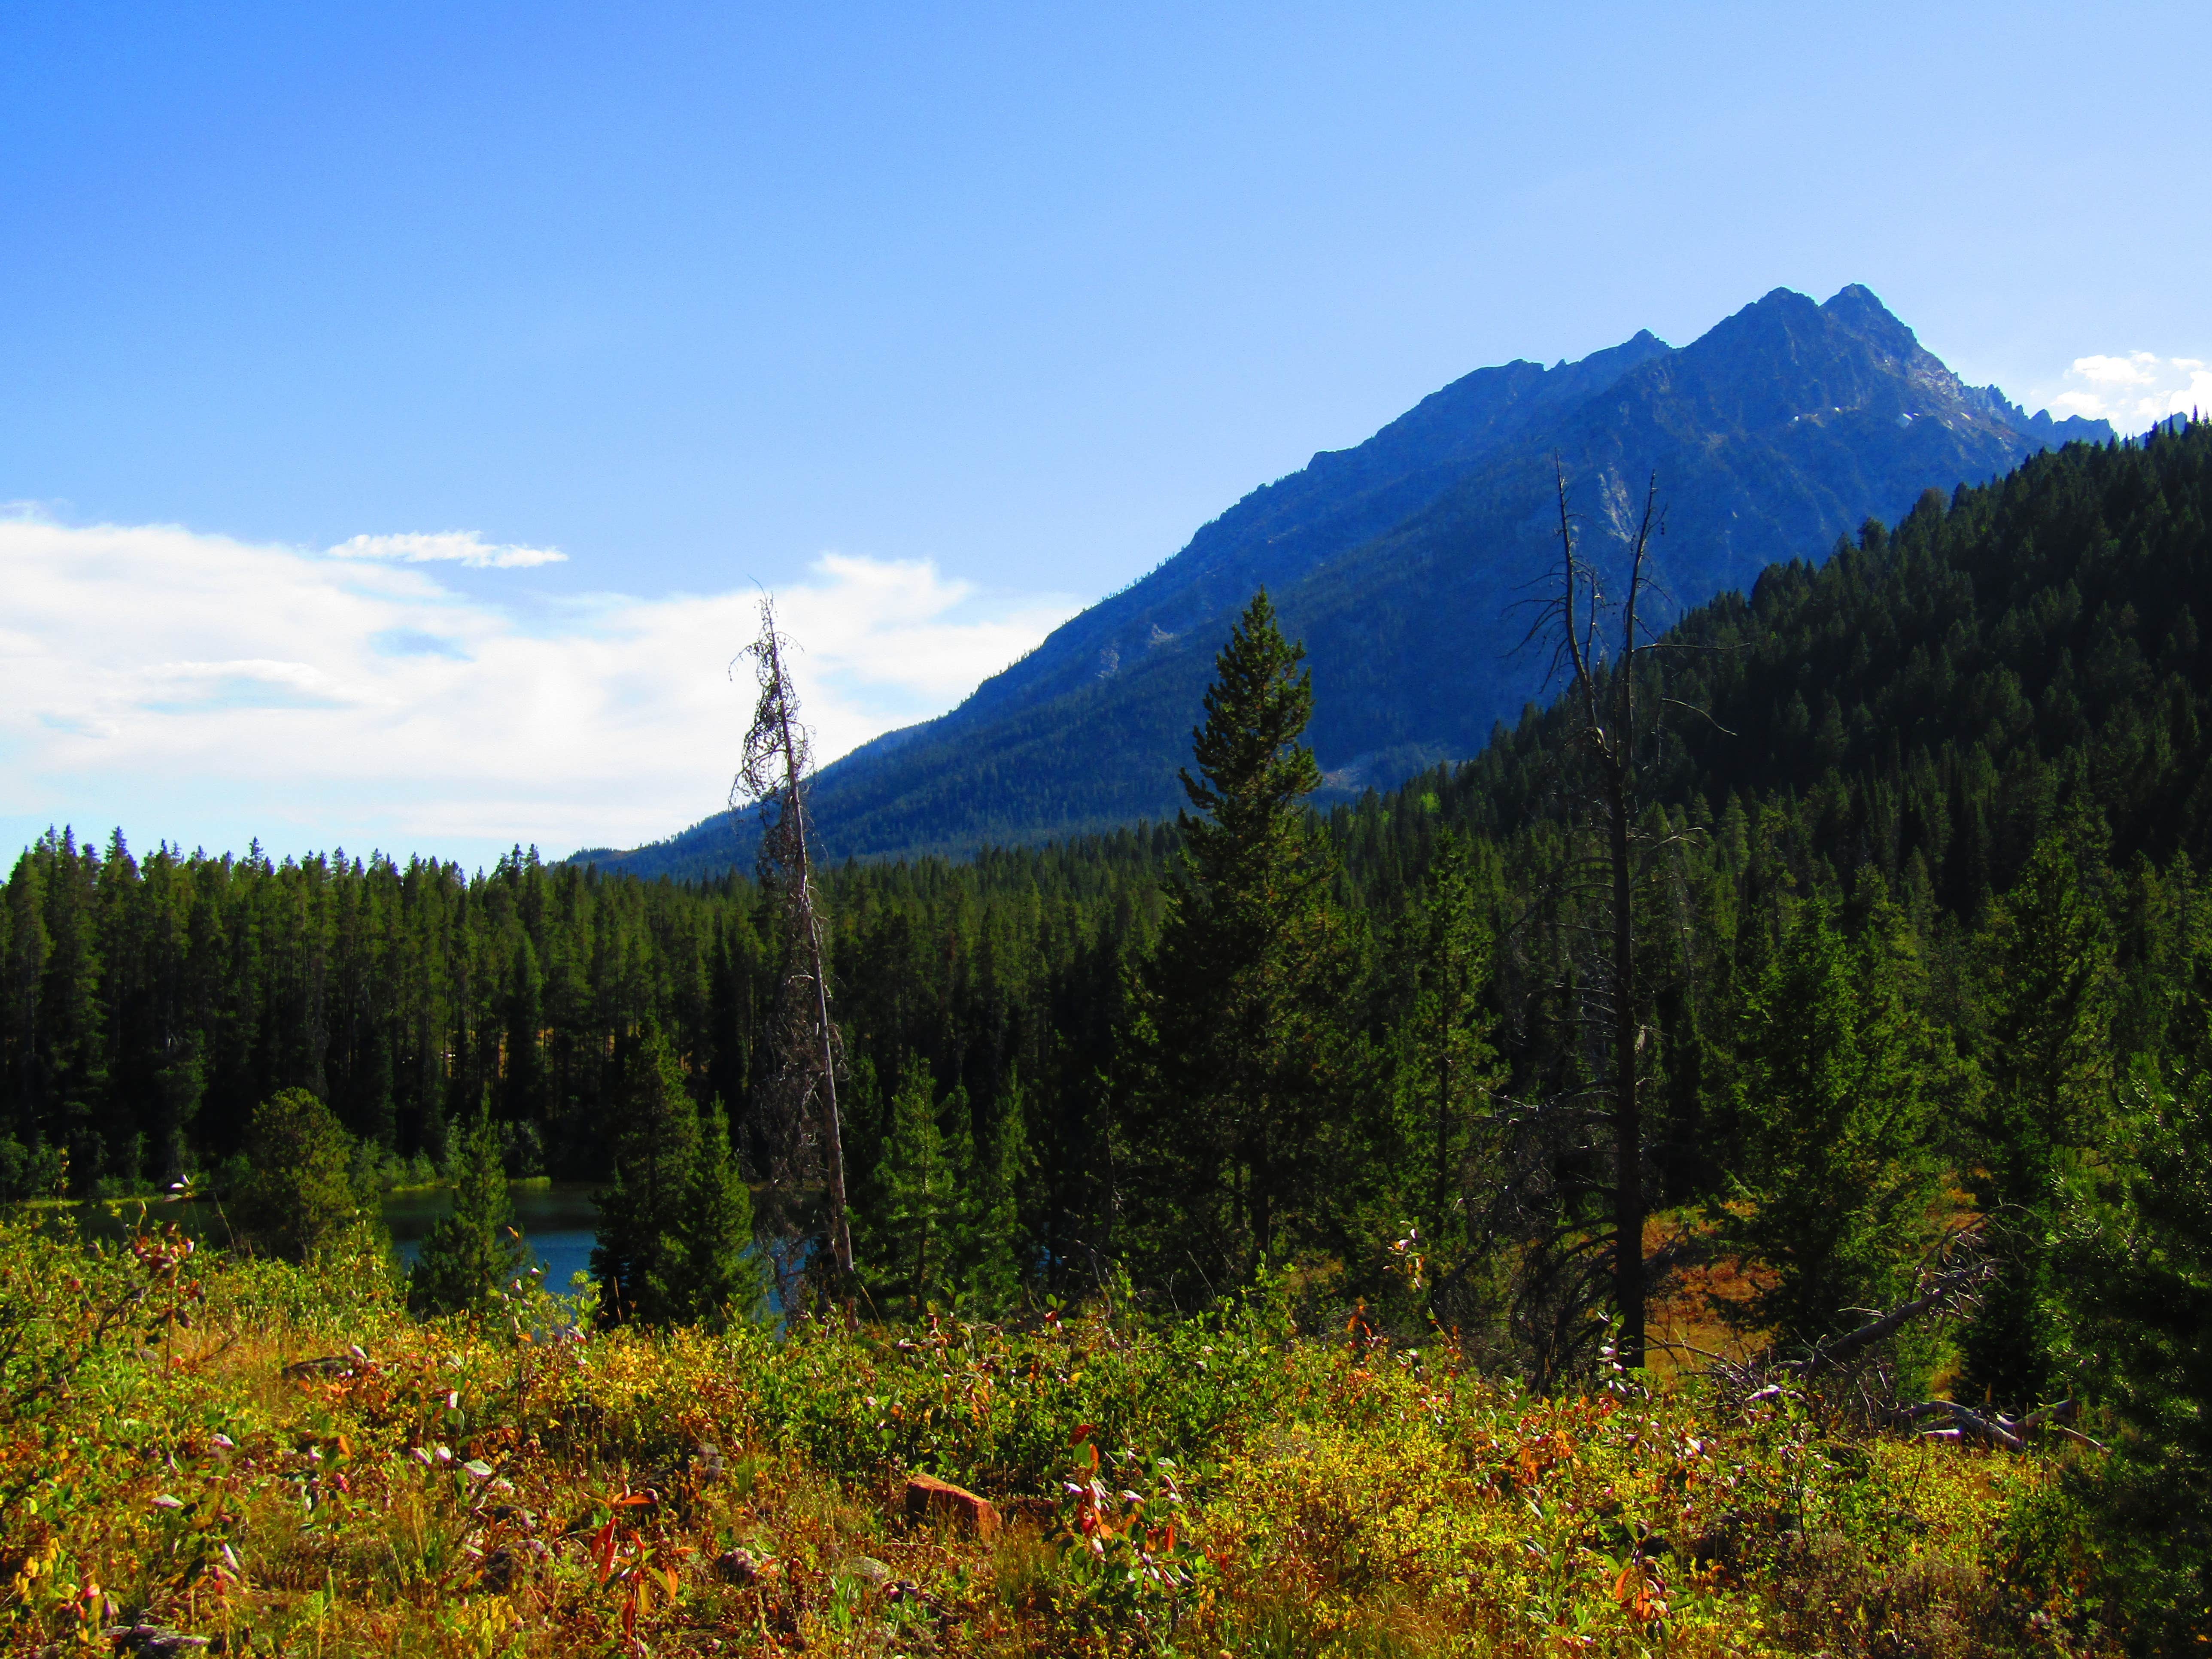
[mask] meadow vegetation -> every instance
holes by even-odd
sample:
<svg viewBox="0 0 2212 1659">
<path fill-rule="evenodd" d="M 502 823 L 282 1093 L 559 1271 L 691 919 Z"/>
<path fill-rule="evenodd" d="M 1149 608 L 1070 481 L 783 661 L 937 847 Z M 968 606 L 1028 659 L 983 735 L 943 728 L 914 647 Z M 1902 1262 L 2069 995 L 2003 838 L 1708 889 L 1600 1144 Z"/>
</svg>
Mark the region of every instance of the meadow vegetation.
<svg viewBox="0 0 2212 1659">
<path fill-rule="evenodd" d="M 2079 1652 L 2105 1646 L 2095 1549 L 2070 1486 L 2071 1443 L 2015 1454 L 1963 1441 L 1877 1433 L 1819 1391 L 1786 1386 L 1747 1400 L 1708 1380 L 1599 1370 L 1586 1385 L 1542 1395 L 1469 1367 L 1445 1334 L 1396 1340 L 1365 1322 L 1302 1329 L 1311 1288 L 1276 1277 L 1205 1316 L 1153 1321 L 1115 1293 L 1003 1325 L 929 1316 L 908 1324 L 596 1328 L 588 1308 L 520 1285 L 483 1317 L 414 1318 L 380 1243 L 359 1232 L 302 1265 L 191 1249 L 179 1235 L 148 1224 L 125 1248 L 82 1246 L 18 1218 L 2 1226 L 0 1638 L 9 1650 L 455 1655 L 721 1652 L 1254 1655 Z M 1005 1521 L 993 1537 L 902 1518 L 902 1482 L 929 1471 L 992 1498 Z"/>
</svg>

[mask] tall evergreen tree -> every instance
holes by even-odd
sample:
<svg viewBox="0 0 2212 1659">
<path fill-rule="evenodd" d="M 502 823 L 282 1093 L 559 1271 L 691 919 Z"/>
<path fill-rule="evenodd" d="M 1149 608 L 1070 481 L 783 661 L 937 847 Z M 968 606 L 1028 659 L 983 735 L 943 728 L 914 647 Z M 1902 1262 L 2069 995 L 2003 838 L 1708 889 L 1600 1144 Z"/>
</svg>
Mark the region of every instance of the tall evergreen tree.
<svg viewBox="0 0 2212 1659">
<path fill-rule="evenodd" d="M 1254 597 L 1218 656 L 1193 749 L 1200 775 L 1181 775 L 1193 811 L 1180 816 L 1185 862 L 1168 886 L 1160 946 L 1140 975 L 1129 1056 L 1136 1078 L 1123 1139 L 1129 1181 L 1122 1212 L 1126 1247 L 1159 1277 L 1198 1279 L 1218 1294 L 1315 1234 L 1329 1177 L 1322 1140 L 1352 959 L 1345 921 L 1328 898 L 1334 860 L 1310 836 L 1304 799 L 1322 781 L 1312 751 L 1299 742 L 1312 708 L 1311 674 L 1298 670 L 1304 651 L 1285 641 L 1264 589 Z"/>
<path fill-rule="evenodd" d="M 705 1115 L 673 1231 L 683 1268 L 683 1294 L 691 1317 L 717 1324 L 748 1323 L 760 1317 L 769 1288 L 766 1262 L 756 1243 L 753 1200 L 732 1147 L 726 1115 L 717 1099 Z"/>
<path fill-rule="evenodd" d="M 67 1148 L 76 1184 L 89 1192 L 106 1158 L 112 1126 L 100 1110 L 107 1079 L 107 1055 L 100 1038 L 106 1022 L 100 993 L 99 914 L 94 903 L 99 856 L 92 846 L 79 848 L 66 829 L 58 839 L 48 831 L 44 922 L 48 945 L 38 1007 L 37 1075 L 47 1137 Z"/>
<path fill-rule="evenodd" d="M 543 979 L 528 935 L 521 934 L 515 941 L 506 1004 L 505 1064 L 503 1070 L 503 1116 L 512 1123 L 533 1125 L 544 1121 L 550 1115 L 547 1071 L 542 1043 L 544 1020 Z"/>
<path fill-rule="evenodd" d="M 683 1237 L 684 1218 L 695 1197 L 695 1173 L 700 1153 L 701 1129 L 697 1108 L 690 1097 L 678 1064 L 658 1022 L 647 1020 L 626 1048 L 619 1101 L 621 1125 L 615 1140 L 613 1184 L 594 1198 L 600 1213 L 591 1269 L 602 1287 L 601 1317 L 605 1322 L 665 1325 L 681 1322 L 696 1309 L 689 1282 L 692 1255 Z"/>
<path fill-rule="evenodd" d="M 1491 933 L 1481 907 L 1471 849 L 1464 836 L 1447 830 L 1438 842 L 1427 886 L 1393 942 L 1400 971 L 1395 985 L 1400 1015 L 1390 1038 L 1397 1124 L 1395 1147 L 1401 1170 L 1397 1222 L 1415 1221 L 1433 1250 L 1456 1251 L 1467 1245 L 1464 1188 L 1491 1094 L 1504 1079 L 1492 1042 L 1496 1021 L 1482 1001 L 1490 975 Z"/>
<path fill-rule="evenodd" d="M 967 1182 L 962 1220 L 964 1292 L 987 1314 L 1001 1314 L 1018 1304 L 1028 1273 L 1022 1249 L 1021 1197 L 1035 1170 L 1025 1123 L 1026 1103 L 1018 1075 L 1002 1090 L 990 1132 L 975 1161 L 973 1177 Z"/>
<path fill-rule="evenodd" d="M 910 1055 L 890 1100 L 881 1160 L 874 1174 L 875 1213 L 869 1219 L 867 1260 L 886 1299 L 899 1298 L 916 1310 L 932 1299 L 947 1298 L 957 1280 L 966 1164 L 960 1145 L 949 1146 L 940 1126 L 934 1081 L 926 1062 Z"/>
<path fill-rule="evenodd" d="M 2116 992 L 2110 916 L 2089 876 L 2104 872 L 2102 830 L 2079 823 L 2042 840 L 2014 887 L 1993 907 L 1984 994 L 1989 1006 L 1985 1068 L 1991 1085 L 1967 1157 L 1969 1188 L 1991 1224 L 2001 1270 L 1963 1339 L 1966 1391 L 2014 1410 L 2041 1403 L 2055 1386 L 2053 1358 L 2061 1344 L 2050 1241 L 2063 1224 L 2063 1180 L 2069 1163 L 2103 1139 L 2109 1124 L 2114 1065 L 2110 1040 Z"/>
<path fill-rule="evenodd" d="M 2123 1424 L 2105 1467 L 2092 1473 L 2088 1486 L 2106 1529 L 2100 1540 L 2109 1592 L 2135 1626 L 2137 1652 L 2185 1653 L 2212 1638 L 2212 1076 L 2186 1066 L 2165 1078 L 2146 1066 L 2130 1082 L 2136 1145 L 2112 1164 L 2122 1174 L 2112 1201 L 2072 1218 L 2054 1281 L 2068 1308 L 2089 1389 Z"/>
<path fill-rule="evenodd" d="M 1771 1271 L 1772 1281 L 1751 1301 L 1749 1316 L 1787 1346 L 1807 1346 L 1850 1326 L 1863 1311 L 1902 1300 L 1935 1238 L 1928 1212 L 1942 1174 L 1930 1135 L 1933 1112 L 1959 1067 L 1943 1034 L 1921 1014 L 1922 973 L 1915 945 L 1893 906 L 1877 903 L 1857 945 L 1845 938 L 1831 902 L 1805 901 L 1746 1000 L 1735 1087 L 1746 1148 L 1734 1195 L 1748 1201 L 1721 1212 L 1723 1235 L 1733 1247 Z"/>
</svg>

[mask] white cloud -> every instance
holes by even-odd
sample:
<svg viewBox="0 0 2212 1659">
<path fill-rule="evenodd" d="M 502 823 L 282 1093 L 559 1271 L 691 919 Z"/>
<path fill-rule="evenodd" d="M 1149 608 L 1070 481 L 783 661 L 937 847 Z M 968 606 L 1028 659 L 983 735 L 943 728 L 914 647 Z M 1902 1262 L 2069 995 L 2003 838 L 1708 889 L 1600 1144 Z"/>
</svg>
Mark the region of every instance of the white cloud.
<svg viewBox="0 0 2212 1659">
<path fill-rule="evenodd" d="M 2201 410 L 2212 414 L 2212 367 L 2198 358 L 2166 358 L 2140 351 L 2122 355 L 2092 355 L 2075 359 L 2058 386 L 2043 391 L 2031 399 L 2047 404 L 2055 415 L 2106 419 L 2123 435 L 2139 434 L 2168 416 Z"/>
<path fill-rule="evenodd" d="M 727 666 L 756 632 L 757 596 L 750 591 L 645 599 L 616 593 L 550 603 L 524 615 L 453 592 L 413 556 L 367 558 L 348 550 L 405 538 L 356 538 L 331 556 L 158 526 L 71 527 L 22 518 L 0 526 L 0 832 L 24 841 L 52 821 L 100 833 L 119 822 L 139 846 L 157 839 L 239 848 L 254 834 L 276 849 L 422 850 L 478 861 L 513 842 L 536 842 L 551 854 L 588 844 L 629 845 L 685 827 L 721 803 L 750 705 L 750 678 L 732 684 Z M 1078 608 L 1061 595 L 989 600 L 933 566 L 830 553 L 777 597 L 783 627 L 804 647 L 792 665 L 824 762 L 889 729 L 942 712 Z"/>
<path fill-rule="evenodd" d="M 450 562 L 477 568 L 526 568 L 567 561 L 568 555 L 556 550 L 483 543 L 480 532 L 453 532 L 429 534 L 357 535 L 328 550 L 337 558 L 376 560 L 411 563 Z"/>
</svg>

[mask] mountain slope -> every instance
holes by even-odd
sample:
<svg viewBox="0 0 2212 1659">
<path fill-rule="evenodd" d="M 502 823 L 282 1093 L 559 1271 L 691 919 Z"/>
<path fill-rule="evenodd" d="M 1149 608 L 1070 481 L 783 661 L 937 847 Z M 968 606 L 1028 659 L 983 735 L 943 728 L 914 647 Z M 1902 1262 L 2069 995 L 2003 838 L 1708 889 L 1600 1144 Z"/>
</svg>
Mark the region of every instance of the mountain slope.
<svg viewBox="0 0 2212 1659">
<path fill-rule="evenodd" d="M 2092 806 L 2110 833 L 2114 868 L 2144 853 L 2164 867 L 2179 853 L 2199 872 L 2212 864 L 2212 641 L 2198 618 L 2212 615 L 2212 422 L 2173 418 L 2138 442 L 2038 455 L 1992 485 L 1922 501 L 1890 532 L 1870 530 L 1823 565 L 1780 564 L 1683 617 L 1662 659 L 1668 694 L 1703 717 L 1671 719 L 1643 782 L 1648 799 L 1712 822 L 1753 810 L 1784 812 L 1799 828 L 1774 840 L 1780 856 L 1849 891 L 1857 870 L 1871 863 L 1899 894 L 1919 890 L 1965 921 L 2014 882 L 2039 837 L 2081 806 Z M 1364 799 L 1345 814 L 1352 867 L 1369 879 L 1434 834 L 1425 810 L 1486 837 L 1508 838 L 1560 809 L 1559 757 L 1571 748 L 1574 707 L 1557 696 L 1462 767 L 1422 774 L 1399 790 Z"/>
<path fill-rule="evenodd" d="M 1538 653 L 1515 651 L 1527 625 L 1518 606 L 1552 557 L 1552 457 L 1562 460 L 1595 547 L 1619 531 L 1656 471 L 1668 515 L 1661 568 L 1675 602 L 1686 607 L 1751 580 L 1768 562 L 1821 552 L 1869 517 L 1898 518 L 1923 490 L 1993 477 L 2039 448 L 2074 437 L 2109 438 L 2104 424 L 2027 416 L 1990 388 L 1966 387 L 1865 289 L 1852 286 L 1823 304 L 1779 289 L 1677 350 L 1646 333 L 1574 364 L 1511 363 L 1464 376 L 1351 451 L 1321 453 L 1301 471 L 1251 493 L 1140 582 L 1083 613 L 946 716 L 878 739 L 823 770 L 814 799 L 824 847 L 834 856 L 865 856 L 1045 839 L 1176 811 L 1177 776 L 1213 656 L 1234 613 L 1263 582 L 1312 658 L 1317 702 L 1311 739 L 1336 788 L 1386 783 L 1443 757 L 1471 754 L 1542 688 Z M 729 866 L 744 849 L 724 817 L 652 848 L 577 856 L 644 873 L 699 874 Z"/>
</svg>

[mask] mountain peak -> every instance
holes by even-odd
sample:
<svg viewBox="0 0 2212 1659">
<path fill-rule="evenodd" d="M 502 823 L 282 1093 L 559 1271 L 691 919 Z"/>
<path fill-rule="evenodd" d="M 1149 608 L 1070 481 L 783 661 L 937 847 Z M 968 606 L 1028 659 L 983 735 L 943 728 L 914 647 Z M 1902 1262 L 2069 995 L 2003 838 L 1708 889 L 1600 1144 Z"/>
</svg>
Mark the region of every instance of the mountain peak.
<svg viewBox="0 0 2212 1659">
<path fill-rule="evenodd" d="M 1922 349 L 1914 332 L 1893 314 L 1869 288 L 1854 283 L 1843 288 L 1820 307 L 1822 313 L 1838 325 L 1900 359 L 1910 362 L 1920 356 Z"/>
<path fill-rule="evenodd" d="M 1681 605 L 1751 584 L 1771 561 L 1819 556 L 1869 517 L 1899 519 L 1923 494 L 2002 473 L 2036 449 L 2104 430 L 2025 416 L 1995 391 L 1966 387 L 1865 285 L 1850 283 L 1824 303 L 1778 287 L 1678 349 L 1643 330 L 1620 344 L 1550 367 L 1522 359 L 1461 375 L 1353 448 L 1316 453 L 1304 468 L 1250 491 L 1146 577 L 1077 617 L 951 714 L 864 747 L 823 769 L 816 789 L 817 823 L 833 856 L 969 851 L 987 842 L 1033 841 L 1173 814 L 1182 799 L 1177 776 L 1221 634 L 1261 584 L 1313 662 L 1317 708 L 1308 736 L 1334 789 L 1394 781 L 1441 759 L 1471 755 L 1540 687 L 1514 609 L 1557 562 L 1553 461 L 1564 462 L 1578 507 L 1602 523 L 1654 475 L 1668 505 L 1668 580 Z M 720 867 L 734 848 L 720 819 L 629 864 L 643 872 Z"/>
</svg>

